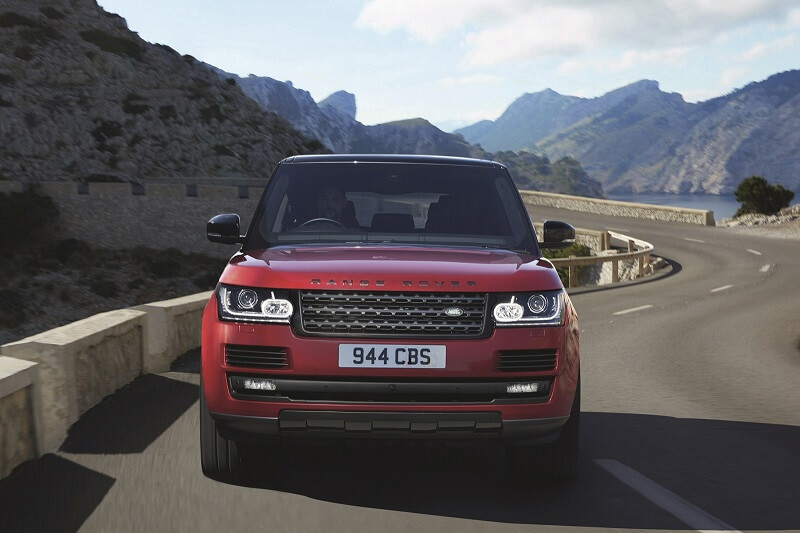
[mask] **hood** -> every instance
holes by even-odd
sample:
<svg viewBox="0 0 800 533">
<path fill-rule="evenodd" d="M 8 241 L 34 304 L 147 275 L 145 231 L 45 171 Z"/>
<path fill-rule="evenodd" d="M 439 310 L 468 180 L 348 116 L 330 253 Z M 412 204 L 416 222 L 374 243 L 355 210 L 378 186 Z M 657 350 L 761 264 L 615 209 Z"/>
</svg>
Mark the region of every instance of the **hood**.
<svg viewBox="0 0 800 533">
<path fill-rule="evenodd" d="M 503 250 L 484 250 L 403 246 L 283 246 L 265 250 L 245 251 L 234 255 L 219 280 L 224 284 L 282 289 L 317 289 L 452 292 L 501 292 L 560 289 L 562 285 L 555 269 L 548 260 L 531 255 Z"/>
</svg>

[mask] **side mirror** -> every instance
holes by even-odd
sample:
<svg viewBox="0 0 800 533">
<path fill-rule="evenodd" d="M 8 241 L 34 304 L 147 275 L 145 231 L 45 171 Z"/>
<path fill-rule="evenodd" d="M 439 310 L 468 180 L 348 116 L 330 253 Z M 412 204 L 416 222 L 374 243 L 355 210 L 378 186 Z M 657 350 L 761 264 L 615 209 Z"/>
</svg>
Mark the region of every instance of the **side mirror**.
<svg viewBox="0 0 800 533">
<path fill-rule="evenodd" d="M 553 249 L 566 248 L 575 243 L 575 231 L 574 227 L 566 223 L 558 221 L 545 221 L 543 227 L 543 240 L 540 244 L 541 248 Z"/>
<path fill-rule="evenodd" d="M 238 214 L 221 214 L 215 216 L 207 222 L 207 238 L 213 242 L 227 244 L 235 244 L 244 242 L 244 237 L 240 235 L 240 218 Z"/>
</svg>

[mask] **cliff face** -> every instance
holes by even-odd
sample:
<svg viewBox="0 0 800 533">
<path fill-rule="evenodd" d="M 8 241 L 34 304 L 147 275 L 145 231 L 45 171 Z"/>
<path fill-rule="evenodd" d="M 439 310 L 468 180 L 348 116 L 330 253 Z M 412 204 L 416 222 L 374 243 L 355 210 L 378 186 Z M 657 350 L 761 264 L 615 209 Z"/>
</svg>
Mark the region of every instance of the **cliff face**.
<svg viewBox="0 0 800 533">
<path fill-rule="evenodd" d="M 319 146 L 277 115 L 263 110 L 234 83 L 217 77 L 200 63 L 165 46 L 148 44 L 128 29 L 123 18 L 103 11 L 93 0 L 48 1 L 30 0 L 5 0 L 0 8 L 0 178 L 28 181 L 62 179 L 125 180 L 150 176 L 201 175 L 231 175 L 268 176 L 276 163 L 287 155 L 311 152 Z"/>
<path fill-rule="evenodd" d="M 264 109 L 275 113 L 289 121 L 296 129 L 308 136 L 317 139 L 332 150 L 338 152 L 350 152 L 349 138 L 355 125 L 355 95 L 341 91 L 332 95 L 318 105 L 307 91 L 295 88 L 291 82 L 281 82 L 272 78 L 251 75 L 242 79 L 226 73 L 221 74 L 227 77 L 233 77 L 241 87 L 243 91 Z"/>
<path fill-rule="evenodd" d="M 264 108 L 286 118 L 296 129 L 319 140 L 334 151 L 340 153 L 397 153 L 430 154 L 491 159 L 507 164 L 518 187 L 548 191 L 599 197 L 605 196 L 602 186 L 585 172 L 576 161 L 567 158 L 552 165 L 550 160 L 530 153 L 506 151 L 501 153 L 490 153 L 475 145 L 468 143 L 462 136 L 444 132 L 426 120 L 418 118 L 368 126 L 357 121 L 355 95 L 340 90 L 316 104 L 308 92 L 294 87 L 291 82 L 282 82 L 266 77 L 234 77 L 245 92 Z M 214 67 L 208 66 L 224 79 L 233 76 Z"/>
<path fill-rule="evenodd" d="M 555 157 L 572 155 L 610 191 L 731 193 L 742 179 L 753 174 L 763 175 L 792 189 L 800 188 L 800 115 L 800 71 L 789 71 L 749 85 L 725 96 L 697 104 L 687 104 L 679 94 L 662 92 L 656 82 L 644 80 L 593 99 L 559 99 L 564 108 L 558 111 L 514 105 L 497 121 L 481 123 L 459 130 L 469 140 L 493 149 L 525 146 Z M 515 123 L 528 124 L 527 129 L 516 127 L 507 116 L 513 109 Z M 519 98 L 530 100 L 530 94 Z"/>
</svg>

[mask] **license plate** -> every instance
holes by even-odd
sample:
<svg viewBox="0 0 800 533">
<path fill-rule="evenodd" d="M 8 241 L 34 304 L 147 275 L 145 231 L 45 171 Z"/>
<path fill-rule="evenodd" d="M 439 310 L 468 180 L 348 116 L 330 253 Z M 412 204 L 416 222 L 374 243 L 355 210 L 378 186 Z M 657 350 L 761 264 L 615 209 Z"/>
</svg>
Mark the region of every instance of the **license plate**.
<svg viewBox="0 0 800 533">
<path fill-rule="evenodd" d="M 446 345 L 395 345 L 373 344 L 339 344 L 339 368 L 446 368 Z"/>
</svg>

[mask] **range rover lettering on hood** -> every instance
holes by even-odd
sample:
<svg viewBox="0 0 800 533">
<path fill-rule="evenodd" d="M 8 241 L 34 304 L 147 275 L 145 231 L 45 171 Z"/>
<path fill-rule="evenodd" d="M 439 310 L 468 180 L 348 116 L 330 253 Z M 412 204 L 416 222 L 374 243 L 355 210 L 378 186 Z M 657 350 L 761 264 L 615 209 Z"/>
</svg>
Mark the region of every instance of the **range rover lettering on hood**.
<svg viewBox="0 0 800 533">
<path fill-rule="evenodd" d="M 351 287 L 355 286 L 364 287 L 386 287 L 386 280 L 378 280 L 332 279 L 324 281 L 320 278 L 311 278 L 311 285 L 324 285 L 328 287 Z M 401 287 L 442 287 L 446 286 L 453 287 L 477 287 L 477 282 L 470 280 L 465 281 L 451 280 L 432 280 L 434 281 L 422 280 L 417 281 L 409 280 L 401 280 Z"/>
</svg>

